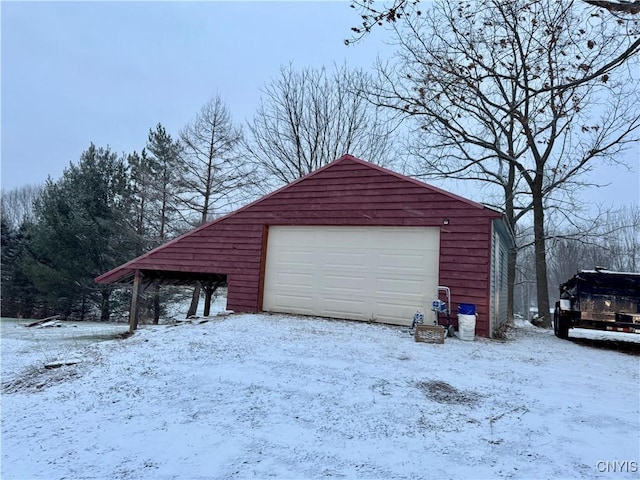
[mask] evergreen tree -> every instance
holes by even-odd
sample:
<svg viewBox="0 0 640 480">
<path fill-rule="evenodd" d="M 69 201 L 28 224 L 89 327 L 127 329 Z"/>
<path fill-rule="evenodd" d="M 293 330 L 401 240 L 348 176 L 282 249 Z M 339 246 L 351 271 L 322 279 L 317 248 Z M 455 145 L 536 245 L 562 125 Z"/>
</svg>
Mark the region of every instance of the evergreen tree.
<svg viewBox="0 0 640 480">
<path fill-rule="evenodd" d="M 181 145 L 169 135 L 159 122 L 155 129 L 149 131 L 147 146 L 148 155 L 144 166 L 150 175 L 152 197 L 155 205 L 152 209 L 155 218 L 153 222 L 155 233 L 155 240 L 158 245 L 177 233 L 180 229 L 179 205 L 180 183 L 179 167 L 181 150 Z"/>
<path fill-rule="evenodd" d="M 174 140 L 162 125 L 158 123 L 155 130 L 149 130 L 147 149 L 150 154 L 145 162 L 140 161 L 140 166 L 151 175 L 151 186 L 149 199 L 153 202 L 148 219 L 154 233 L 153 244 L 159 245 L 180 232 L 182 225 L 179 208 L 180 188 L 180 164 L 181 146 L 179 142 Z M 153 296 L 153 323 L 157 325 L 161 312 L 160 285 L 155 285 Z"/>
<path fill-rule="evenodd" d="M 130 173 L 130 181 L 133 202 L 132 204 L 134 220 L 133 226 L 137 237 L 136 255 L 140 255 L 152 248 L 154 241 L 150 236 L 156 225 L 154 214 L 154 210 L 157 197 L 154 187 L 155 168 L 155 163 L 154 159 L 149 158 L 144 148 L 141 153 L 134 152 L 127 157 Z"/>
<path fill-rule="evenodd" d="M 40 292 L 44 293 L 49 304 L 65 316 L 77 315 L 82 320 L 94 305 L 100 305 L 101 320 L 108 320 L 110 313 L 109 301 L 112 290 L 111 286 L 96 287 L 93 279 L 127 260 L 135 251 L 135 237 L 132 226 L 131 203 L 131 194 L 125 162 L 107 148 L 97 148 L 92 144 L 82 155 L 78 165 L 71 164 L 58 182 L 48 180 L 41 198 L 36 202 L 35 211 L 37 227 L 34 231 L 31 260 L 27 268 L 28 275 Z"/>
<path fill-rule="evenodd" d="M 25 273 L 25 258 L 28 254 L 29 250 L 30 233 L 32 229 L 32 224 L 25 221 L 16 229 L 6 217 L 2 211 L 0 231 L 1 241 L 1 263 L 0 267 L 2 291 L 1 298 L 2 317 L 27 318 L 32 317 L 37 307 L 40 303 L 38 292 Z"/>
</svg>

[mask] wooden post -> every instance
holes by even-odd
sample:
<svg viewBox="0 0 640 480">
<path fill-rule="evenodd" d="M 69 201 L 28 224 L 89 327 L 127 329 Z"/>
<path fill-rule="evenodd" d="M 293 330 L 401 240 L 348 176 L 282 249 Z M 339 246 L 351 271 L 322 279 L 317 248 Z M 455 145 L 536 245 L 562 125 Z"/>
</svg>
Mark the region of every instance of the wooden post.
<svg viewBox="0 0 640 480">
<path fill-rule="evenodd" d="M 134 277 L 131 302 L 130 307 L 129 326 L 129 332 L 132 333 L 137 329 L 138 323 L 139 305 L 140 289 L 141 277 L 140 270 L 135 270 Z"/>
<path fill-rule="evenodd" d="M 198 306 L 201 288 L 200 284 L 196 283 L 194 286 L 194 289 L 190 306 L 186 315 L 187 320 L 188 319 L 196 315 Z"/>
<path fill-rule="evenodd" d="M 217 276 L 216 280 L 210 280 L 205 283 L 203 281 L 203 286 L 205 293 L 204 311 L 203 313 L 205 317 L 209 316 L 210 312 L 211 303 L 213 298 L 213 294 L 217 291 L 216 290 L 226 283 L 226 278 L 223 276 Z"/>
<path fill-rule="evenodd" d="M 208 317 L 210 313 L 210 309 L 213 292 L 214 290 L 212 286 L 208 285 L 205 288 L 205 294 L 204 307 L 203 316 Z"/>
</svg>

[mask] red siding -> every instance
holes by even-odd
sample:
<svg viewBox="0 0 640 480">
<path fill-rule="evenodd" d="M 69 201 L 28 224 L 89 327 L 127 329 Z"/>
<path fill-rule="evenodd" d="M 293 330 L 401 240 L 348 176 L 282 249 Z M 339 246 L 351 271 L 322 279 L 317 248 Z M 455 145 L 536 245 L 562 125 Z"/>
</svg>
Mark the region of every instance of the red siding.
<svg viewBox="0 0 640 480">
<path fill-rule="evenodd" d="M 476 303 L 478 316 L 477 333 L 489 337 L 489 292 L 491 221 L 501 215 L 475 203 L 346 155 L 329 165 L 236 212 L 197 229 L 99 277 L 97 281 L 104 283 L 115 281 L 135 269 L 220 273 L 228 275 L 228 308 L 240 312 L 258 312 L 261 307 L 261 276 L 263 272 L 265 236 L 268 225 L 440 226 L 440 284 L 451 288 L 454 319 L 458 303 Z"/>
</svg>

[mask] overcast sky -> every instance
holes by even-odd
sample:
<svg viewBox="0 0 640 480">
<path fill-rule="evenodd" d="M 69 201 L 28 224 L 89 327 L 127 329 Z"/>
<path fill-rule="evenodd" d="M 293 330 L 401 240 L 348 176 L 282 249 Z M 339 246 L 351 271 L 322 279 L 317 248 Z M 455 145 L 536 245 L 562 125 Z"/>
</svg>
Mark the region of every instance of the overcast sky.
<svg viewBox="0 0 640 480">
<path fill-rule="evenodd" d="M 290 62 L 297 66 L 331 66 L 334 62 L 370 66 L 383 44 L 375 41 L 348 48 L 342 43 L 354 21 L 354 13 L 346 2 L 72 2 L 68 3 L 2 2 L 2 185 L 9 189 L 26 183 L 43 182 L 49 174 L 57 179 L 69 161 L 76 161 L 91 141 L 100 146 L 110 145 L 116 152 L 138 150 L 144 147 L 149 129 L 161 122 L 174 137 L 214 93 L 219 92 L 238 122 L 250 117 L 257 107 L 260 87 L 277 75 L 280 67 Z"/>
<path fill-rule="evenodd" d="M 204 103 L 216 92 L 226 101 L 236 121 L 241 122 L 251 117 L 258 104 L 261 87 L 277 74 L 280 66 L 291 62 L 295 67 L 331 65 L 335 62 L 370 67 L 378 54 L 388 57 L 392 51 L 379 34 L 357 45 L 346 47 L 343 42 L 359 18 L 346 1 L 336 2 L 14 2 L 1 1 L 2 51 L 2 187 L 8 189 L 45 181 L 48 175 L 57 180 L 70 161 L 76 162 L 91 141 L 98 146 L 109 146 L 118 153 L 143 149 L 149 129 L 161 122 L 174 137 L 194 117 Z M 620 203 L 640 202 L 640 173 L 638 169 L 640 151 L 637 147 L 627 158 L 636 166 L 632 172 L 609 168 L 598 169 L 596 180 L 613 182 L 609 188 L 590 191 L 588 199 L 599 201 L 616 200 Z"/>
</svg>

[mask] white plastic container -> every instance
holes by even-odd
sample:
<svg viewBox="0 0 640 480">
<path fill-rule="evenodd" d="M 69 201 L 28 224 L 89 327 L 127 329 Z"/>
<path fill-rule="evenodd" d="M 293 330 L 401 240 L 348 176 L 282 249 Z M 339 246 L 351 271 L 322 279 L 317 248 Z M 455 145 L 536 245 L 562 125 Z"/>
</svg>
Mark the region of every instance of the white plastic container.
<svg viewBox="0 0 640 480">
<path fill-rule="evenodd" d="M 458 338 L 465 341 L 473 341 L 475 337 L 476 315 L 470 315 L 458 314 Z"/>
</svg>

